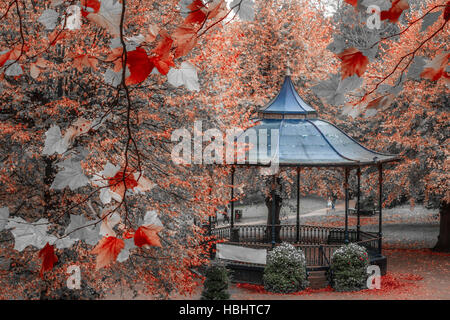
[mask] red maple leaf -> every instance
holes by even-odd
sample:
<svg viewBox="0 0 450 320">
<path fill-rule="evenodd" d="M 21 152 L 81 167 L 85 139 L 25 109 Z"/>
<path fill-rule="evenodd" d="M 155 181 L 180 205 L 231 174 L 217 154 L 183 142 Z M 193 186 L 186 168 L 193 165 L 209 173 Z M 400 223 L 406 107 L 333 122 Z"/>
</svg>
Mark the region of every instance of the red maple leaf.
<svg viewBox="0 0 450 320">
<path fill-rule="evenodd" d="M 369 64 L 369 59 L 365 56 L 358 50 L 352 47 L 345 50 L 337 56 L 342 60 L 341 65 L 342 79 L 356 74 L 360 77 L 363 75 L 367 68 L 368 62 Z"/>
<path fill-rule="evenodd" d="M 39 251 L 38 256 L 38 257 L 42 259 L 42 263 L 40 271 L 40 275 L 42 279 L 44 271 L 47 271 L 52 270 L 53 266 L 58 260 L 58 259 L 54 252 L 54 247 L 53 245 L 49 245 L 48 241 L 47 244 Z"/>
<path fill-rule="evenodd" d="M 99 12 L 101 5 L 101 3 L 97 0 L 82 0 L 81 3 L 81 13 L 83 17 L 85 17 L 90 13 L 95 13 Z M 91 10 L 86 10 L 88 8 Z"/>
<path fill-rule="evenodd" d="M 136 246 L 141 247 L 147 245 L 152 246 L 156 246 L 161 247 L 160 241 L 159 239 L 158 232 L 162 230 L 162 226 L 151 225 L 147 225 L 145 226 L 140 226 L 136 231 L 134 237 L 134 242 Z"/>
<path fill-rule="evenodd" d="M 450 59 L 450 53 L 443 53 L 438 55 L 433 59 L 433 60 L 425 65 L 421 75 L 422 78 L 431 80 L 432 81 L 436 81 L 440 79 L 441 78 L 449 79 L 449 74 L 445 71 L 447 67 L 449 59 Z"/>
<path fill-rule="evenodd" d="M 168 73 L 170 66 L 174 66 L 173 58 L 170 51 L 173 41 L 167 34 L 161 33 L 161 39 L 157 46 L 151 51 L 156 55 L 149 59 L 155 66 L 161 74 L 165 75 Z"/>
<path fill-rule="evenodd" d="M 125 245 L 123 240 L 115 237 L 110 236 L 102 238 L 96 246 L 90 253 L 97 254 L 96 264 L 96 268 L 99 269 L 103 267 L 108 265 L 116 260 L 118 255 Z"/>
<path fill-rule="evenodd" d="M 344 0 L 345 2 L 355 7 L 357 6 L 358 0 Z"/>
<path fill-rule="evenodd" d="M 11 50 L 1 55 L 0 56 L 0 67 L 2 67 L 9 58 L 11 54 L 12 50 Z"/>
<path fill-rule="evenodd" d="M 401 15 L 403 11 L 409 9 L 409 5 L 407 1 L 408 0 L 393 0 L 391 4 L 391 8 L 389 10 L 385 11 L 381 11 L 380 15 L 380 19 L 383 20 L 388 20 L 393 23 L 397 22 Z"/>
<path fill-rule="evenodd" d="M 125 186 L 126 184 L 126 189 L 134 189 L 134 188 L 139 185 L 134 176 L 131 172 L 127 171 L 125 174 L 123 170 L 119 171 L 118 171 L 114 177 L 108 179 L 111 191 L 112 191 L 122 196 L 125 190 Z"/>
<path fill-rule="evenodd" d="M 124 80 L 127 85 L 137 84 L 144 81 L 148 76 L 153 69 L 154 65 L 148 57 L 146 51 L 142 47 L 137 47 L 135 50 L 127 52 L 127 66 L 131 75 Z"/>
<path fill-rule="evenodd" d="M 176 48 L 175 51 L 175 58 L 177 58 L 185 55 L 196 45 L 197 41 L 197 35 L 195 27 L 187 26 L 181 26 L 176 29 L 172 35 L 172 37 L 174 40 L 174 44 Z"/>
<path fill-rule="evenodd" d="M 201 24 L 206 20 L 206 15 L 202 9 L 206 8 L 205 7 L 205 6 L 201 0 L 195 0 L 187 7 L 190 11 L 184 22 L 186 24 L 196 23 Z"/>
<path fill-rule="evenodd" d="M 394 95 L 390 94 L 386 94 L 386 95 L 381 96 L 369 102 L 366 107 L 368 109 L 383 109 L 389 107 L 392 103 L 394 99 Z"/>
<path fill-rule="evenodd" d="M 81 12 L 83 17 L 85 17 L 90 13 L 95 13 L 99 12 L 101 5 L 101 3 L 97 0 L 82 0 L 81 3 Z M 89 8 L 91 10 L 86 10 Z"/>
</svg>

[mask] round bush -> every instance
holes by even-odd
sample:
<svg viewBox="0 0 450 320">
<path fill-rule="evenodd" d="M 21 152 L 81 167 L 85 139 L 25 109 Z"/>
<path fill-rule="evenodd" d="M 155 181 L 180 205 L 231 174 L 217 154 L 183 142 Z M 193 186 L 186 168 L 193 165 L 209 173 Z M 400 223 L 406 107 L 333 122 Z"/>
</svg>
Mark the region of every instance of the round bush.
<svg viewBox="0 0 450 320">
<path fill-rule="evenodd" d="M 332 284 L 333 288 L 337 291 L 357 291 L 366 288 L 366 282 L 368 277 L 367 272 L 367 268 L 369 264 L 369 260 L 367 252 L 365 248 L 353 243 L 343 246 L 334 252 L 331 260 Z"/>
<path fill-rule="evenodd" d="M 228 271 L 223 264 L 213 262 L 207 269 L 205 274 L 206 278 L 204 282 L 204 286 L 201 297 L 201 300 L 226 300 L 230 298 L 228 291 L 229 282 Z"/>
<path fill-rule="evenodd" d="M 264 272 L 263 278 L 265 290 L 278 293 L 287 293 L 299 291 L 305 289 L 307 286 L 306 260 L 302 251 L 297 249 L 292 245 L 287 243 L 283 243 L 276 247 L 270 252 L 268 253 L 267 262 Z"/>
</svg>

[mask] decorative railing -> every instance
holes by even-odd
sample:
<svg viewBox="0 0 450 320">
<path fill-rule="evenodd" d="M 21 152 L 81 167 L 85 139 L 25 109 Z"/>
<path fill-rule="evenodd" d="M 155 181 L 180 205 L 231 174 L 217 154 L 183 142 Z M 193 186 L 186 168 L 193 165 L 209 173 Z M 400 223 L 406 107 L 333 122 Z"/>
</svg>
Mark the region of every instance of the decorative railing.
<svg viewBox="0 0 450 320">
<path fill-rule="evenodd" d="M 235 225 L 232 230 L 230 225 L 216 227 L 211 229 L 211 235 L 218 240 L 225 240 L 229 243 L 257 248 L 265 248 L 270 249 L 273 237 L 273 231 L 275 231 L 275 243 L 286 242 L 292 243 L 295 246 L 301 248 L 305 255 L 308 266 L 328 266 L 334 252 L 345 243 L 345 228 L 301 225 L 297 235 L 297 227 L 294 223 L 284 225 Z M 380 239 L 377 233 L 373 232 L 359 231 L 349 228 L 348 233 L 348 238 L 350 242 L 355 242 L 367 249 L 369 253 L 378 253 L 379 249 Z"/>
<path fill-rule="evenodd" d="M 301 225 L 297 236 L 297 228 L 295 224 L 283 224 L 281 225 L 236 225 L 233 227 L 235 237 L 234 242 L 256 243 L 268 243 L 272 242 L 273 228 L 275 228 L 275 234 L 276 242 L 284 241 L 287 242 L 297 242 L 307 244 L 320 244 L 343 243 L 345 239 L 345 229 L 336 227 L 326 227 L 305 225 Z M 231 227 L 229 225 L 211 228 L 211 234 L 218 239 L 231 239 Z M 373 232 L 366 232 L 360 231 L 360 240 L 372 239 L 378 235 Z M 356 230 L 350 229 L 348 233 L 349 242 L 354 242 L 358 241 L 358 235 Z"/>
</svg>

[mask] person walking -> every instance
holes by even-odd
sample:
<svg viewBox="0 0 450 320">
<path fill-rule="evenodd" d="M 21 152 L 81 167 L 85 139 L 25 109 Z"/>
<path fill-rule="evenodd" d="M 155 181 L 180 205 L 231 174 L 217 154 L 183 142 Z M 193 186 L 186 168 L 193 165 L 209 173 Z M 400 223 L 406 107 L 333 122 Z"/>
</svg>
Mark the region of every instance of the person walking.
<svg viewBox="0 0 450 320">
<path fill-rule="evenodd" d="M 331 207 L 332 211 L 335 211 L 335 207 L 337 198 L 336 194 L 333 191 L 332 196 Z"/>
</svg>

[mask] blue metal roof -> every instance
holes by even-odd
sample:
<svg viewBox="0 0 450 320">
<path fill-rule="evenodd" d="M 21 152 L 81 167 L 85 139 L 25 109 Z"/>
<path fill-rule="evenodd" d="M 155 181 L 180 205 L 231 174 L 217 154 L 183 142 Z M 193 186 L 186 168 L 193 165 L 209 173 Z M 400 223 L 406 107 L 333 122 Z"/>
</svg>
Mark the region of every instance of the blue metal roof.
<svg viewBox="0 0 450 320">
<path fill-rule="evenodd" d="M 331 123 L 320 119 L 261 119 L 257 125 L 248 129 L 237 138 L 238 143 L 250 144 L 250 148 L 245 152 L 244 161 L 237 161 L 241 164 L 266 165 L 275 162 L 282 166 L 352 166 L 382 163 L 396 160 L 398 156 L 381 153 L 367 149 Z M 274 128 L 278 133 L 273 132 Z M 272 138 L 274 134 L 278 135 Z"/>
<path fill-rule="evenodd" d="M 262 110 L 260 112 L 264 114 L 305 114 L 316 113 L 316 110 L 310 106 L 300 97 L 295 88 L 293 84 L 289 75 L 286 75 L 282 86 L 280 91 L 276 97 Z"/>
<path fill-rule="evenodd" d="M 263 110 L 259 111 L 260 118 L 254 126 L 247 129 L 235 138 L 237 145 L 244 151 L 237 154 L 237 164 L 256 165 L 269 165 L 275 162 L 282 166 L 356 166 L 383 163 L 398 160 L 396 155 L 385 154 L 370 150 L 360 144 L 330 122 L 317 118 L 317 112 L 302 100 L 295 89 L 288 72 L 281 89 L 277 96 Z"/>
</svg>

